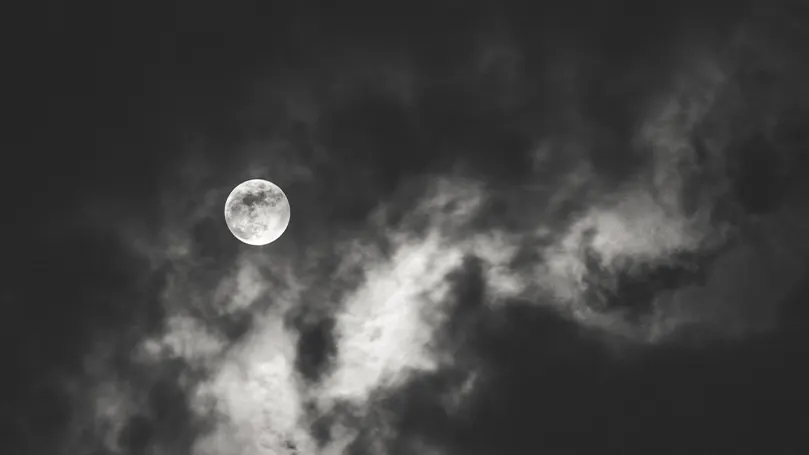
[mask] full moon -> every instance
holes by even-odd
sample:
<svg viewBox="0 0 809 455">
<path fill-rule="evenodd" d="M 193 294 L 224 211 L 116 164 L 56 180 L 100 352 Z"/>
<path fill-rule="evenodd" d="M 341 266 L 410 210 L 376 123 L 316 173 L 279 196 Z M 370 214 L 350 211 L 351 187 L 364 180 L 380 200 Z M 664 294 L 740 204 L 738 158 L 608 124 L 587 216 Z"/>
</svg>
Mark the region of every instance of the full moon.
<svg viewBox="0 0 809 455">
<path fill-rule="evenodd" d="M 290 220 L 290 207 L 287 197 L 280 187 L 268 181 L 260 179 L 253 179 L 244 182 L 235 187 L 229 195 L 225 203 L 224 213 L 226 223 L 231 233 L 239 240 L 250 245 L 266 245 L 278 239 L 285 232 Z"/>
</svg>

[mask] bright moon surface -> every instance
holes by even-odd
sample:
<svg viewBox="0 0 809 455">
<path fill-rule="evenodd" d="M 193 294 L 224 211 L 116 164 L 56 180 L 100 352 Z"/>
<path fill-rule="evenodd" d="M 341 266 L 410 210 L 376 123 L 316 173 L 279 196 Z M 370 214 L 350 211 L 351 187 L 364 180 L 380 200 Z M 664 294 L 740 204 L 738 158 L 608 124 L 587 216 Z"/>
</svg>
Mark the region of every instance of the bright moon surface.
<svg viewBox="0 0 809 455">
<path fill-rule="evenodd" d="M 290 205 L 285 193 L 276 185 L 271 182 L 260 179 L 253 179 L 244 182 L 235 187 L 229 195 L 226 201 L 224 211 L 225 220 L 230 231 L 236 238 L 249 245 L 266 245 L 278 239 L 285 232 L 290 220 Z"/>
</svg>

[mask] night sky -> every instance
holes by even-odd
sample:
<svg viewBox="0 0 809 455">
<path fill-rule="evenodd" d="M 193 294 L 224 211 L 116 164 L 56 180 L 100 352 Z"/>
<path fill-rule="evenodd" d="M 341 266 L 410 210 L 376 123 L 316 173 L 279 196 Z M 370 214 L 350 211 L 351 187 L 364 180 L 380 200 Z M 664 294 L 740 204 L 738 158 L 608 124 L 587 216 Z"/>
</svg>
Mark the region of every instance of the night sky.
<svg viewBox="0 0 809 455">
<path fill-rule="evenodd" d="M 0 416 L 8 455 L 240 455 L 809 454 L 809 46 L 809 6 L 799 1 L 567 1 L 486 3 L 439 0 L 430 2 L 220 2 L 107 2 L 52 5 L 26 35 L 12 39 L 10 110 L 18 113 L 5 162 L 4 278 L 1 293 L 4 372 Z M 291 223 L 280 240 L 257 248 L 231 236 L 222 216 L 226 196 L 236 185 L 253 177 L 269 180 L 283 188 L 291 204 Z"/>
</svg>

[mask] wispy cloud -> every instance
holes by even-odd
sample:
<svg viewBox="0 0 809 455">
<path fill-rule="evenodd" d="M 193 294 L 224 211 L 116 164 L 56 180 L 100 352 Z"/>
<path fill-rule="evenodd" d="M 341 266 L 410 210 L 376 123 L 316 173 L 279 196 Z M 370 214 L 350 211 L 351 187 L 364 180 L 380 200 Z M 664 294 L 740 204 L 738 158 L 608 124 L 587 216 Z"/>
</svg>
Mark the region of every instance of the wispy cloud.
<svg viewBox="0 0 809 455">
<path fill-rule="evenodd" d="M 71 394 L 77 402 L 91 403 L 77 410 L 71 449 L 86 444 L 77 435 L 85 431 L 110 453 L 126 453 L 125 435 L 144 440 L 150 454 L 184 450 L 196 455 L 339 454 L 361 446 L 370 454 L 396 453 L 391 446 L 421 453 L 444 453 L 453 443 L 442 444 L 406 417 L 423 406 L 456 437 L 471 428 L 464 419 L 509 393 L 490 389 L 492 384 L 523 384 L 517 379 L 502 379 L 514 365 L 497 357 L 505 351 L 528 363 L 559 362 L 560 352 L 573 352 L 588 361 L 597 349 L 575 337 L 650 346 L 676 342 L 677 330 L 697 324 L 710 334 L 741 336 L 748 330 L 773 327 L 775 303 L 796 284 L 804 266 L 746 241 L 732 217 L 723 215 L 731 199 L 725 167 L 733 126 L 715 118 L 735 97 L 727 64 L 709 52 L 675 62 L 669 83 L 640 102 L 642 112 L 618 153 L 629 162 L 620 179 L 604 175 L 590 153 L 601 138 L 584 112 L 576 112 L 585 90 L 573 82 L 558 97 L 571 101 L 564 117 L 565 131 L 544 132 L 538 116 L 521 119 L 536 128 L 521 155 L 530 166 L 514 183 L 491 177 L 475 159 L 404 176 L 391 189 L 383 186 L 380 143 L 341 138 L 356 155 L 332 151 L 334 116 L 358 98 L 380 96 L 405 113 L 402 119 L 420 118 L 423 92 L 432 82 L 412 60 L 353 56 L 335 73 L 263 76 L 254 101 L 243 113 L 265 137 L 234 144 L 231 163 L 221 165 L 201 158 L 206 141 L 190 144 L 191 151 L 168 171 L 160 215 L 154 223 L 135 223 L 123 216 L 112 228 L 143 263 L 142 273 L 160 283 L 155 306 L 157 324 L 146 329 L 132 328 L 129 342 L 103 340 L 124 353 L 100 355 Z M 265 175 L 291 191 L 293 221 L 286 236 L 266 248 L 251 249 L 232 242 L 220 217 L 225 194 L 241 178 Z M 532 96 L 523 52 L 506 32 L 498 32 L 472 53 L 468 74 L 450 74 L 470 86 L 499 86 L 489 110 L 518 117 L 522 96 Z M 149 394 L 162 380 L 174 384 L 185 407 L 188 442 L 180 449 L 158 436 L 140 435 L 133 429 L 135 419 L 160 420 Z M 771 214 L 757 228 L 775 230 L 786 216 Z M 359 207 L 350 218 L 338 220 L 330 207 L 354 207 Z M 302 137 L 289 138 L 289 124 L 303 125 Z M 570 65 L 575 81 L 588 80 L 583 69 Z M 286 120 L 263 128 L 254 123 L 278 117 Z M 797 239 L 777 245 L 787 251 Z M 701 281 L 689 275 L 694 269 L 702 273 Z M 515 130 L 531 129 L 516 121 Z"/>
</svg>

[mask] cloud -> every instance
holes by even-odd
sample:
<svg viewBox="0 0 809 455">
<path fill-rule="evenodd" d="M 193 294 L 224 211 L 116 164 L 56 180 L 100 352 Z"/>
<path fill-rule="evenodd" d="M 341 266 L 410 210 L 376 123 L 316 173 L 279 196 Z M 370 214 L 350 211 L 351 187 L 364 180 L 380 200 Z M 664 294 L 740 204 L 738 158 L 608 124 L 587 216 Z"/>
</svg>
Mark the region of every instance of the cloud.
<svg viewBox="0 0 809 455">
<path fill-rule="evenodd" d="M 314 264 L 321 256 L 282 259 L 247 250 L 237 255 L 217 255 L 228 263 L 212 262 L 187 234 L 181 234 L 188 224 L 178 223 L 155 237 L 184 248 L 168 249 L 160 264 L 152 260 L 153 271 L 165 275 L 160 296 L 164 317 L 159 330 L 141 340 L 132 354 L 133 368 L 158 368 L 177 360 L 194 373 L 194 381 L 184 381 L 189 411 L 199 421 L 213 422 L 199 427 L 194 453 L 271 453 L 279 451 L 310 453 L 317 442 L 308 429 L 319 416 L 353 410 L 333 422 L 325 451 L 371 437 L 349 423 L 356 420 L 383 418 L 375 410 L 379 394 L 393 393 L 414 377 L 437 371 L 452 360 L 433 346 L 436 334 L 446 322 L 449 286 L 443 278 L 459 266 L 466 255 L 475 254 L 488 260 L 491 277 L 506 276 L 506 262 L 516 251 L 503 234 L 464 232 L 486 199 L 480 184 L 463 178 L 426 177 L 423 195 L 408 205 L 398 224 L 388 224 L 388 208 L 383 207 L 369 219 L 380 234 L 367 236 L 365 240 L 332 245 L 335 252 L 345 252 L 332 280 L 319 275 Z M 320 377 L 313 383 L 297 370 L 301 333 L 294 316 L 309 311 L 316 318 L 333 318 L 329 339 L 336 345 Z M 149 406 L 95 414 L 101 422 L 119 422 L 106 432 L 108 438 L 119 438 L 129 420 L 143 414 Z M 247 329 L 234 335 L 228 329 L 232 318 L 247 318 Z M 152 256 L 140 239 L 132 244 L 141 255 Z M 505 282 L 497 290 L 501 294 L 513 291 L 516 285 Z M 348 288 L 331 293 L 340 281 Z M 330 302 L 314 301 L 315 297 L 338 299 Z"/>
<path fill-rule="evenodd" d="M 707 50 L 671 63 L 671 75 L 634 103 L 638 117 L 618 119 L 631 129 L 612 136 L 591 125 L 599 121 L 585 113 L 587 55 L 571 57 L 561 71 L 573 80 L 550 102 L 567 105 L 560 128 L 549 133 L 541 127 L 544 115 L 518 115 L 524 99 L 533 94 L 526 59 L 532 49 L 518 48 L 510 34 L 501 31 L 481 40 L 465 70 L 446 76 L 465 83 L 441 92 L 415 60 L 378 58 L 357 52 L 332 76 L 304 70 L 261 76 L 255 101 L 242 112 L 262 136 L 234 144 L 224 164 L 211 157 L 215 142 L 198 141 L 166 169 L 159 216 L 139 223 L 125 216 L 111 227 L 140 259 L 138 272 L 153 277 L 160 291 L 142 298 L 156 323 L 130 329 L 127 342 L 113 340 L 70 393 L 79 407 L 70 450 L 83 447 L 82 433 L 113 454 L 138 446 L 146 453 L 238 454 L 439 453 L 500 453 L 561 429 L 571 434 L 614 405 L 602 374 L 622 361 L 610 348 L 647 349 L 679 345 L 681 334 L 696 326 L 705 345 L 715 336 L 741 338 L 750 331 L 774 328 L 778 304 L 797 284 L 805 269 L 799 259 L 806 246 L 795 233 L 806 224 L 803 212 L 781 208 L 752 216 L 742 210 L 731 190 L 734 124 L 723 116 L 737 103 L 731 66 Z M 221 219 L 221 205 L 232 184 L 257 174 L 272 175 L 293 201 L 293 218 L 286 236 L 267 248 L 253 249 L 232 242 Z M 170 390 L 185 440 L 157 430 L 167 420 L 152 392 Z M 432 142 L 447 144 L 446 164 L 398 171 L 385 160 L 424 162 L 441 147 Z M 499 89 L 478 97 L 480 108 L 468 98 L 482 86 Z M 598 159 L 600 147 L 610 148 L 616 164 Z M 509 146 L 499 139 L 510 135 L 525 136 Z M 591 402 L 590 415 L 573 404 Z"/>
<path fill-rule="evenodd" d="M 238 346 L 232 348 L 220 362 L 212 376 L 197 388 L 191 402 L 192 409 L 201 415 L 217 415 L 215 427 L 196 441 L 193 453 L 204 454 L 231 454 L 297 453 L 290 450 L 293 447 L 306 453 L 313 453 L 311 438 L 300 428 L 304 411 L 300 388 L 297 382 L 294 367 L 294 335 L 286 332 L 280 319 L 270 314 L 253 335 Z"/>
<path fill-rule="evenodd" d="M 398 386 L 407 369 L 427 371 L 436 369 L 435 361 L 427 350 L 431 337 L 429 322 L 424 320 L 431 312 L 439 314 L 444 295 L 447 291 L 443 277 L 460 262 L 460 252 L 440 249 L 438 235 L 433 233 L 416 245 L 399 247 L 388 264 L 366 273 L 366 284 L 349 296 L 337 320 L 335 328 L 338 348 L 334 375 L 327 379 L 324 393 L 337 399 L 365 399 L 374 389 Z"/>
</svg>

